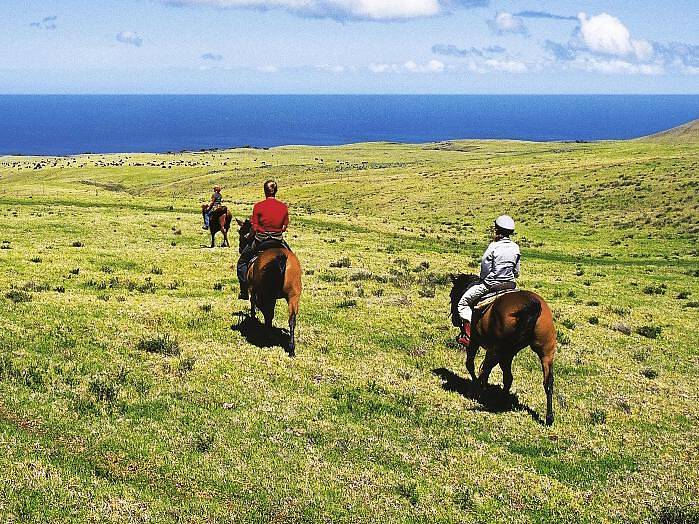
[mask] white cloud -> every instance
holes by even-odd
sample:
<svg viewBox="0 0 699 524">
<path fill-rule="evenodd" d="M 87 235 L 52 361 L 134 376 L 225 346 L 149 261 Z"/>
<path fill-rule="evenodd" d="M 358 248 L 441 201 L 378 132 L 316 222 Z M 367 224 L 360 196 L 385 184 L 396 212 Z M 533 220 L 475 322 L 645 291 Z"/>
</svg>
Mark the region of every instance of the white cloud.
<svg viewBox="0 0 699 524">
<path fill-rule="evenodd" d="M 526 72 L 528 69 L 526 64 L 522 62 L 515 60 L 505 60 L 489 59 L 485 60 L 484 64 L 492 70 L 496 71 L 514 73 L 519 73 Z"/>
<path fill-rule="evenodd" d="M 325 72 L 331 73 L 340 74 L 345 72 L 345 67 L 340 65 L 334 65 L 322 64 L 324 65 L 319 65 L 315 68 Z"/>
<path fill-rule="evenodd" d="M 528 31 L 522 18 L 507 12 L 498 12 L 493 20 L 489 20 L 488 23 L 492 31 L 499 35 L 503 35 L 508 33 L 515 34 L 527 35 Z"/>
<path fill-rule="evenodd" d="M 391 72 L 399 72 L 399 67 L 395 64 L 375 63 L 371 63 L 368 67 L 370 71 L 377 74 L 381 74 Z"/>
<path fill-rule="evenodd" d="M 617 18 L 606 13 L 588 17 L 585 13 L 580 13 L 578 17 L 580 24 L 580 35 L 586 48 L 594 53 L 619 57 L 634 57 L 642 61 L 648 61 L 653 56 L 653 46 L 645 40 L 634 40 L 625 25 Z"/>
<path fill-rule="evenodd" d="M 595 57 L 589 57 L 587 58 L 579 58 L 572 62 L 573 67 L 590 72 L 596 72 L 606 74 L 626 74 L 659 75 L 665 73 L 665 69 L 662 64 L 652 63 L 634 63 L 620 59 L 603 59 Z"/>
<path fill-rule="evenodd" d="M 258 72 L 269 73 L 275 73 L 279 72 L 279 68 L 277 66 L 273 65 L 266 65 L 257 67 Z"/>
<path fill-rule="evenodd" d="M 424 64 L 420 64 L 415 62 L 411 60 L 405 63 L 403 67 L 408 71 L 414 73 L 432 73 L 443 72 L 445 68 L 445 64 L 438 60 L 433 59 Z"/>
<path fill-rule="evenodd" d="M 159 0 L 168 5 L 179 6 L 229 8 L 242 8 L 264 10 L 279 8 L 301 16 L 325 18 L 330 18 L 343 21 L 351 20 L 390 21 L 434 16 L 448 13 L 452 7 L 475 7 L 487 5 L 488 0 Z"/>
<path fill-rule="evenodd" d="M 410 73 L 440 73 L 445 71 L 446 67 L 444 63 L 438 60 L 433 59 L 425 63 L 419 63 L 413 60 L 410 60 L 401 65 L 397 64 L 375 63 L 371 63 L 368 67 L 370 71 L 377 74 L 409 72 Z"/>
<path fill-rule="evenodd" d="M 129 31 L 122 31 L 116 35 L 116 40 L 122 43 L 136 46 L 137 47 L 141 47 L 143 43 L 143 38 L 139 34 Z"/>
</svg>

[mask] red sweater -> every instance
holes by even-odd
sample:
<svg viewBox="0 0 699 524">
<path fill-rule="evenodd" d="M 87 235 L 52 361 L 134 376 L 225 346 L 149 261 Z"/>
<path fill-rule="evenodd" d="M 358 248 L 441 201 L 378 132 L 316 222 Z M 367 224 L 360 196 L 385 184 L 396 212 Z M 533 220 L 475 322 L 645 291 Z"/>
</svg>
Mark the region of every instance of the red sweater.
<svg viewBox="0 0 699 524">
<path fill-rule="evenodd" d="M 253 209 L 251 220 L 253 230 L 257 233 L 277 233 L 285 231 L 289 223 L 288 208 L 284 203 L 273 197 L 267 197 L 266 199 L 256 204 Z"/>
</svg>

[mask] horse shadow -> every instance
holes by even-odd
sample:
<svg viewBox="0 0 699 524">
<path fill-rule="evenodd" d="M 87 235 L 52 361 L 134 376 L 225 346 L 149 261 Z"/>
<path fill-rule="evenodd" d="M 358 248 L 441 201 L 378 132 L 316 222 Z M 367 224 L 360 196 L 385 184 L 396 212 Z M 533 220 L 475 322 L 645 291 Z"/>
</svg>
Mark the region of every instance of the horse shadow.
<svg viewBox="0 0 699 524">
<path fill-rule="evenodd" d="M 283 348 L 285 352 L 291 356 L 291 352 L 289 348 L 290 342 L 289 330 L 276 327 L 269 329 L 257 318 L 252 316 L 247 312 L 238 312 L 233 315 L 239 318 L 237 322 L 231 326 L 231 330 L 239 332 L 246 340 L 250 344 L 259 348 L 266 348 L 279 347 Z"/>
<path fill-rule="evenodd" d="M 538 413 L 525 404 L 521 403 L 516 394 L 511 393 L 507 393 L 499 386 L 489 384 L 483 389 L 469 378 L 462 377 L 450 370 L 445 368 L 438 368 L 431 371 L 433 374 L 439 377 L 442 381 L 442 388 L 446 391 L 457 393 L 464 397 L 475 401 L 479 403 L 482 408 L 476 408 L 491 413 L 502 413 L 514 411 L 523 411 L 529 414 L 534 421 L 544 426 L 544 422 L 541 418 Z"/>
</svg>

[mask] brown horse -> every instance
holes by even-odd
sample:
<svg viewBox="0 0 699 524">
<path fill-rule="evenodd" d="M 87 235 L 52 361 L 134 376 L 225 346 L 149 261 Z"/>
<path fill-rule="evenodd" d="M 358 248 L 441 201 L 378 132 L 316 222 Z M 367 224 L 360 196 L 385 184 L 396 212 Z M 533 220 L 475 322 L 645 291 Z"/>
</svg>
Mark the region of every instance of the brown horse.
<svg viewBox="0 0 699 524">
<path fill-rule="evenodd" d="M 233 218 L 231 213 L 226 206 L 219 206 L 218 208 L 212 211 L 209 222 L 209 229 L 211 236 L 211 248 L 215 247 L 215 236 L 218 231 L 223 232 L 224 240 L 221 247 L 229 247 L 228 234 Z M 206 213 L 208 209 L 208 204 L 202 204 L 202 214 Z"/>
<path fill-rule="evenodd" d="M 285 246 L 277 245 L 261 252 L 248 269 L 247 279 L 251 305 L 251 316 L 256 316 L 256 308 L 260 310 L 264 317 L 266 329 L 271 329 L 275 311 L 276 299 L 285 298 L 288 304 L 289 318 L 288 322 L 290 339 L 288 349 L 291 356 L 295 356 L 295 330 L 300 298 L 302 290 L 301 276 L 302 272 L 299 261 L 295 254 Z M 239 248 L 240 252 L 255 240 L 251 233 L 252 227 L 249 219 L 244 222 L 236 219 L 240 227 L 239 231 L 240 241 Z"/>
<path fill-rule="evenodd" d="M 487 385 L 490 372 L 496 365 L 500 365 L 503 375 L 503 388 L 508 394 L 513 381 L 512 370 L 512 362 L 515 355 L 526 346 L 530 346 L 540 359 L 543 373 L 543 384 L 547 399 L 546 424 L 551 425 L 554 419 L 552 400 L 554 379 L 553 372 L 553 363 L 556 350 L 556 331 L 550 309 L 542 297 L 530 291 L 514 291 L 500 296 L 484 311 L 475 310 L 472 325 L 472 336 L 470 345 L 467 350 L 466 367 L 473 381 L 483 389 Z M 458 303 L 466 290 L 480 281 L 478 275 L 463 275 L 452 276 L 453 287 L 451 291 L 451 313 L 453 325 L 458 327 L 462 324 L 458 312 Z M 486 348 L 486 354 L 476 378 L 474 363 L 480 346 Z"/>
</svg>

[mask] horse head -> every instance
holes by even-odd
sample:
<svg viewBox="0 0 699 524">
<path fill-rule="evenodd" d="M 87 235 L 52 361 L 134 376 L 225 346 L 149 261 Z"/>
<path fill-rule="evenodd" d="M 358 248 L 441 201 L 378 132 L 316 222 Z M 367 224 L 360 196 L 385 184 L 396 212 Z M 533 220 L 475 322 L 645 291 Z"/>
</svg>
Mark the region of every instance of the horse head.
<svg viewBox="0 0 699 524">
<path fill-rule="evenodd" d="M 458 311 L 458 304 L 467 289 L 480 282 L 480 277 L 472 274 L 460 274 L 451 276 L 453 286 L 450 293 L 450 306 L 452 324 L 458 328 L 461 324 L 461 320 Z"/>
<path fill-rule="evenodd" d="M 249 219 L 242 221 L 236 218 L 236 222 L 238 223 L 239 227 L 239 250 L 240 254 L 253 240 L 252 229 L 252 225 Z"/>
</svg>

